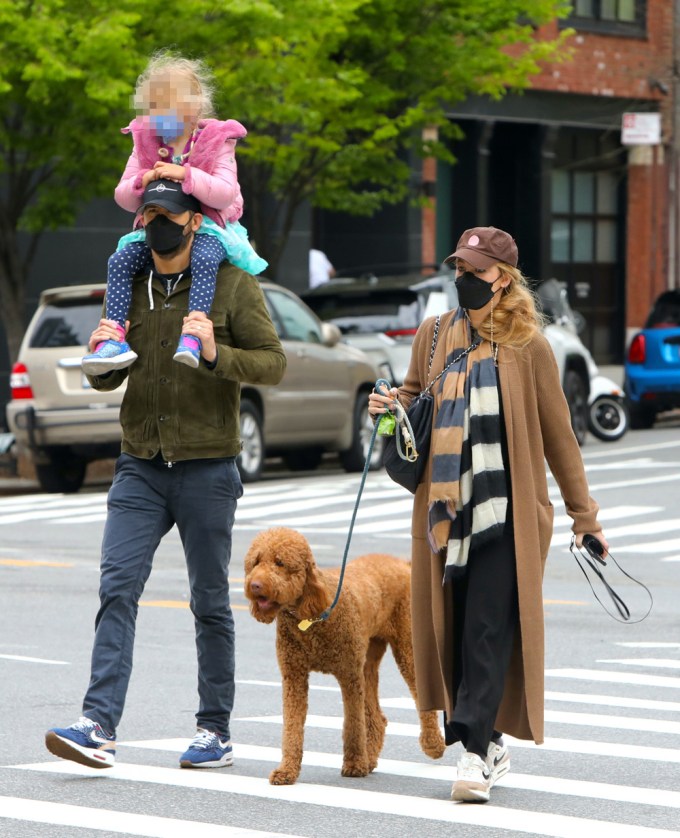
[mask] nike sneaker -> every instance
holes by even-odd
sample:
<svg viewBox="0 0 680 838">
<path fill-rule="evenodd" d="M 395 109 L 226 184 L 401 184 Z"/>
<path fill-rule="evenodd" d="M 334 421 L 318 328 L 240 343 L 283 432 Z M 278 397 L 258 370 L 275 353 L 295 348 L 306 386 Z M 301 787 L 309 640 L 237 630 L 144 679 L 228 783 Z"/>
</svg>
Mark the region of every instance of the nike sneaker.
<svg viewBox="0 0 680 838">
<path fill-rule="evenodd" d="M 198 728 L 196 735 L 187 749 L 180 758 L 180 768 L 217 768 L 233 765 L 233 755 L 231 741 L 212 731 Z"/>
<path fill-rule="evenodd" d="M 491 784 L 491 773 L 485 760 L 473 753 L 465 752 L 457 764 L 457 778 L 452 787 L 451 799 L 455 801 L 484 803 L 489 800 Z"/>
<path fill-rule="evenodd" d="M 46 734 L 46 745 L 48 750 L 56 756 L 87 766 L 98 769 L 113 767 L 115 760 L 115 737 L 109 734 L 97 723 L 88 718 L 83 716 L 74 724 L 66 728 L 56 728 L 49 730 Z"/>
</svg>

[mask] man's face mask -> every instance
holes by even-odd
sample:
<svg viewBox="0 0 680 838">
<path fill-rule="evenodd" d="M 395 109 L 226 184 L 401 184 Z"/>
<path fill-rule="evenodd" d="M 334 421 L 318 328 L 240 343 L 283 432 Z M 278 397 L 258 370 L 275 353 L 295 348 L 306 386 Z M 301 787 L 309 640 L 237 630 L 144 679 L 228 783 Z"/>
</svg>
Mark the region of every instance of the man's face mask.
<svg viewBox="0 0 680 838">
<path fill-rule="evenodd" d="M 167 255 L 183 249 L 188 244 L 191 232 L 185 233 L 185 229 L 189 224 L 191 219 L 184 224 L 176 223 L 166 216 L 159 214 L 145 225 L 146 241 L 149 248 L 161 255 Z"/>
<path fill-rule="evenodd" d="M 489 303 L 497 292 L 492 291 L 494 283 L 490 283 L 476 276 L 470 272 L 466 271 L 454 280 L 458 294 L 459 305 L 463 308 L 469 310 L 479 310 Z"/>
</svg>

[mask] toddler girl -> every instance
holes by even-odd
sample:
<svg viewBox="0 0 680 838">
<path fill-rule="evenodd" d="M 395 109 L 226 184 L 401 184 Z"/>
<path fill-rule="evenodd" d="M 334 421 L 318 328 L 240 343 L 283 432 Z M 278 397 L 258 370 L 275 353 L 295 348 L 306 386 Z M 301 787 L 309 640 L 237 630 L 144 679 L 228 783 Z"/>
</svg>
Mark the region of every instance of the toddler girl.
<svg viewBox="0 0 680 838">
<path fill-rule="evenodd" d="M 206 117 L 212 110 L 212 79 L 202 61 L 183 59 L 164 52 L 154 56 L 138 80 L 133 102 L 139 114 L 122 133 L 132 133 L 134 148 L 115 192 L 115 199 L 122 208 L 135 212 L 139 209 L 145 187 L 153 180 L 170 179 L 180 182 L 183 192 L 193 195 L 200 203 L 204 218 L 192 245 L 189 310 L 209 313 L 214 296 L 216 276 L 219 265 L 224 259 L 252 274 L 259 274 L 267 265 L 248 242 L 246 230 L 238 223 L 244 207 L 237 176 L 235 145 L 247 132 L 237 120 L 222 121 Z M 93 353 L 83 358 L 82 367 L 87 374 L 96 375 L 129 366 L 138 357 L 125 340 L 125 325 L 131 298 L 133 277 L 153 265 L 141 220 L 137 219 L 134 231 L 120 239 L 117 252 L 109 258 L 106 300 L 106 318 L 117 322 L 120 328 L 120 340 L 100 343 Z M 201 342 L 192 335 L 181 335 L 173 360 L 195 368 L 199 365 Z"/>
</svg>

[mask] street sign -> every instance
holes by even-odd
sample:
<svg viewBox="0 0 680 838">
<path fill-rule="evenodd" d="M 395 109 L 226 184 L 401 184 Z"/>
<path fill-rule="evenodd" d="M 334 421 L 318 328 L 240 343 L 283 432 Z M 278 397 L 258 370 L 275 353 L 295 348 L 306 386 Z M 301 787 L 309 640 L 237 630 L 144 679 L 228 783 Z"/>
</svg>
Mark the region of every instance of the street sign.
<svg viewBox="0 0 680 838">
<path fill-rule="evenodd" d="M 621 141 L 623 145 L 655 145 L 660 143 L 661 139 L 661 115 L 658 113 L 623 113 L 622 126 Z"/>
</svg>

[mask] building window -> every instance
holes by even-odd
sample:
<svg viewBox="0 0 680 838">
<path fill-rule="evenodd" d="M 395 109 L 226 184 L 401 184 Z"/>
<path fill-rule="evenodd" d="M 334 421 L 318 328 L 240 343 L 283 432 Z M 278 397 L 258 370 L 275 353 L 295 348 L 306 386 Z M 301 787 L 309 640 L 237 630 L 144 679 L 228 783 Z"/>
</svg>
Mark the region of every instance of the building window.
<svg viewBox="0 0 680 838">
<path fill-rule="evenodd" d="M 572 0 L 572 10 L 570 16 L 561 22 L 562 27 L 570 26 L 578 30 L 617 35 L 628 35 L 634 37 L 646 36 L 646 0 Z"/>
</svg>

